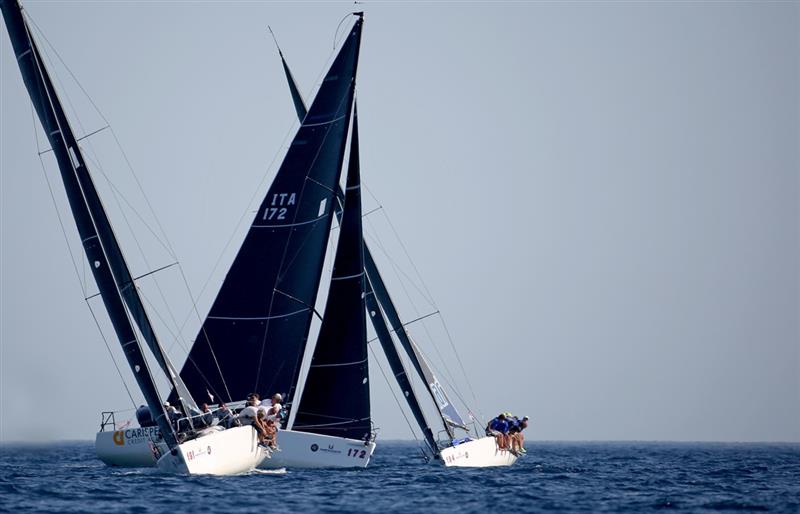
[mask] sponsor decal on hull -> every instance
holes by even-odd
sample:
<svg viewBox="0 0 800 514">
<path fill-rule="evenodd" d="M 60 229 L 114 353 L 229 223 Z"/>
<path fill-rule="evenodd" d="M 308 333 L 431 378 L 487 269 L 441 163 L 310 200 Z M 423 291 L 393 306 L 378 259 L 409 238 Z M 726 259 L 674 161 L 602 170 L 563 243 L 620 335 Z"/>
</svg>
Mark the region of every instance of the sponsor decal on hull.
<svg viewBox="0 0 800 514">
<path fill-rule="evenodd" d="M 113 437 L 114 444 L 118 446 L 145 444 L 152 440 L 153 441 L 160 439 L 160 432 L 158 427 L 147 427 L 143 428 L 133 428 L 114 432 Z"/>
<path fill-rule="evenodd" d="M 448 455 L 444 458 L 447 463 L 451 463 L 462 459 L 462 458 L 467 459 L 469 458 L 469 453 L 467 452 L 460 452 L 456 455 Z"/>
<path fill-rule="evenodd" d="M 327 448 L 321 448 L 317 443 L 313 443 L 310 447 L 310 451 L 315 452 L 320 451 L 326 453 L 339 454 L 343 451 L 335 449 L 335 445 L 331 444 L 327 445 Z"/>
<path fill-rule="evenodd" d="M 204 455 L 211 455 L 212 451 L 212 447 L 210 445 L 205 449 L 201 448 L 197 450 L 188 450 L 186 453 L 188 460 L 193 460 Z"/>
</svg>

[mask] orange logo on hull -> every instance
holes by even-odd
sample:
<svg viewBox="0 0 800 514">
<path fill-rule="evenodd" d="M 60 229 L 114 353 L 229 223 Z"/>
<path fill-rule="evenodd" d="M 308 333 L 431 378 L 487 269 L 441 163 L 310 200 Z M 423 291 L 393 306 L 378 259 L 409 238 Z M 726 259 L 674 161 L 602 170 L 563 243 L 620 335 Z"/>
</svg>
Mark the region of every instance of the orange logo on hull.
<svg viewBox="0 0 800 514">
<path fill-rule="evenodd" d="M 122 431 L 115 431 L 113 435 L 113 439 L 115 444 L 119 446 L 125 445 L 124 444 L 124 432 Z"/>
</svg>

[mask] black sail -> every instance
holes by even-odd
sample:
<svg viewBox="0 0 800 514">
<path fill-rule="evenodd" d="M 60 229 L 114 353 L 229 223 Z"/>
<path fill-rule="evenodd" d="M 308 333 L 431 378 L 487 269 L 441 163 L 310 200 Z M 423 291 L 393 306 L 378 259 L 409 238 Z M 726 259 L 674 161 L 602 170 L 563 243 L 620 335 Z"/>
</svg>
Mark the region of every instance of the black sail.
<svg viewBox="0 0 800 514">
<path fill-rule="evenodd" d="M 358 135 L 357 114 L 354 113 L 349 163 L 343 214 L 339 230 L 340 234 L 324 317 L 293 426 L 294 430 L 355 439 L 369 439 L 371 430 L 366 331 L 365 286 L 358 149 Z"/>
<path fill-rule="evenodd" d="M 130 280 L 126 283 L 119 279 L 130 275 L 107 216 L 101 203 L 84 159 L 40 55 L 22 15 L 21 8 L 16 0 L 0 0 L 0 6 L 25 85 L 40 121 L 46 133 L 57 162 L 70 206 L 82 243 L 103 302 L 131 369 L 148 405 L 155 417 L 165 441 L 171 448 L 177 444 L 176 437 L 165 415 L 155 383 L 147 364 L 133 325 L 126 309 L 126 295 L 137 294 Z M 146 317 L 144 311 L 138 312 L 128 303 L 134 318 Z M 155 336 L 151 333 L 155 345 L 159 349 Z"/>
<path fill-rule="evenodd" d="M 207 390 L 219 398 L 240 399 L 253 390 L 267 395 L 276 392 L 293 393 L 310 326 L 330 230 L 335 189 L 340 179 L 353 96 L 363 20 L 359 16 L 321 85 L 316 97 L 303 121 L 227 275 L 181 371 L 181 375 L 193 396 L 204 396 Z"/>
<path fill-rule="evenodd" d="M 438 456 L 439 450 L 436 440 L 412 386 L 411 381 L 393 339 L 381 306 L 388 311 L 393 318 L 400 319 L 370 252 L 368 245 L 364 242 L 364 259 L 372 264 L 367 267 L 367 280 L 365 284 L 365 303 L 368 314 L 394 377 L 415 419 L 421 430 L 430 450 L 434 456 Z M 282 63 L 298 118 L 301 122 L 307 113 L 304 102 L 287 63 L 281 51 L 279 51 Z M 340 224 L 342 220 L 342 207 L 341 202 L 337 202 L 335 212 Z M 378 297 L 373 289 L 372 281 L 377 283 L 379 288 L 384 294 Z M 344 198 L 344 192 L 337 185 L 337 198 Z M 427 374 L 421 374 L 428 385 L 432 383 Z M 442 404 L 437 401 L 437 407 Z M 443 419 L 444 425 L 448 423 Z"/>
</svg>

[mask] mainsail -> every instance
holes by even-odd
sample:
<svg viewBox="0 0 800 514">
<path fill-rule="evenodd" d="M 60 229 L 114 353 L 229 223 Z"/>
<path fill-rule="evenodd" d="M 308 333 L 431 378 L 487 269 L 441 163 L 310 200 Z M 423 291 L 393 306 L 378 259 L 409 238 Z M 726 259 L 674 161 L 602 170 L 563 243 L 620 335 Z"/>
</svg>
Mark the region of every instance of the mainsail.
<svg viewBox="0 0 800 514">
<path fill-rule="evenodd" d="M 371 432 L 365 302 L 365 281 L 362 234 L 357 113 L 354 113 L 344 208 L 339 229 L 340 233 L 324 316 L 293 426 L 294 430 L 348 438 L 369 440 Z"/>
<path fill-rule="evenodd" d="M 162 367 L 169 371 L 173 369 L 156 339 L 107 216 L 90 175 L 84 158 L 38 50 L 17 0 L 0 0 L 0 7 L 26 88 L 55 155 L 72 213 L 103 302 L 130 367 L 167 444 L 171 448 L 177 445 L 177 438 L 166 416 L 131 319 L 135 320 Z M 182 391 L 173 373 L 166 372 L 173 386 Z M 191 397 L 183 398 L 193 405 Z"/>
<path fill-rule="evenodd" d="M 315 99 L 307 113 L 228 273 L 180 373 L 190 390 L 196 397 L 210 393 L 221 399 L 237 400 L 254 390 L 261 393 L 288 392 L 290 399 L 295 388 L 310 326 L 331 225 L 335 190 L 339 182 L 352 106 L 363 19 L 359 16 L 324 79 Z"/>
</svg>

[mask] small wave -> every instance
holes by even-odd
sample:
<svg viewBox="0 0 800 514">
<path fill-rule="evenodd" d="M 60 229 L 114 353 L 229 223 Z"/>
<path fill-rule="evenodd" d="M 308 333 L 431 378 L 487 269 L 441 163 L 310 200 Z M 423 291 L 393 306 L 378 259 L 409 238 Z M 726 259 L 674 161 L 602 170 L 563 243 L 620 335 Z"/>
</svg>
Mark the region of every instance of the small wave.
<svg viewBox="0 0 800 514">
<path fill-rule="evenodd" d="M 288 474 L 286 468 L 279 468 L 277 469 L 255 469 L 250 473 L 255 474 L 278 475 Z"/>
<path fill-rule="evenodd" d="M 147 474 L 142 470 L 145 468 L 134 468 L 123 471 L 119 471 L 115 470 L 111 472 L 112 475 L 117 476 L 138 476 Z"/>
</svg>

